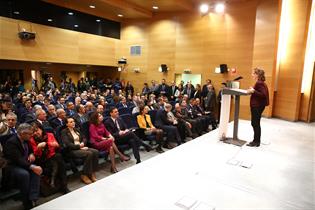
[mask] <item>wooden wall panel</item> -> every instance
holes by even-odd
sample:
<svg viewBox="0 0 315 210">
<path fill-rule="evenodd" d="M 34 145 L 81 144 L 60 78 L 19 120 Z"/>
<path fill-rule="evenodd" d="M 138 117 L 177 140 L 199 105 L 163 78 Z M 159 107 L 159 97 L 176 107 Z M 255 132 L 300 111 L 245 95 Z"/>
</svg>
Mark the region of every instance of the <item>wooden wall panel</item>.
<svg viewBox="0 0 315 210">
<path fill-rule="evenodd" d="M 277 117 L 285 119 L 294 121 L 298 120 L 300 110 L 301 84 L 304 60 L 304 56 L 306 43 L 307 28 L 308 16 L 310 8 L 309 0 L 292 0 L 288 2 L 288 6 L 289 22 L 287 22 L 289 28 L 286 34 L 288 37 L 287 41 L 284 46 L 281 46 L 286 48 L 285 53 L 279 62 L 278 76 L 277 93 L 274 106 L 273 115 Z M 279 39 L 283 39 L 283 37 L 279 37 Z"/>
<path fill-rule="evenodd" d="M 270 105 L 264 110 L 264 115 L 270 117 L 272 116 L 272 112 L 274 92 L 274 85 L 275 79 L 273 75 L 275 75 L 276 61 L 277 38 L 278 22 L 279 22 L 278 17 L 279 2 L 272 0 L 265 0 L 260 3 L 257 8 L 256 22 L 255 37 L 254 47 L 253 64 L 252 68 L 259 67 L 265 70 L 266 82 L 268 86 L 269 90 Z"/>
<path fill-rule="evenodd" d="M 256 9 L 258 2 L 256 0 L 237 4 L 233 4 L 227 10 L 225 15 L 220 15 L 212 13 L 203 17 L 196 13 L 177 13 L 164 18 L 158 15 L 153 20 L 147 21 L 138 20 L 134 22 L 127 22 L 122 26 L 121 56 L 126 55 L 128 62 L 128 72 L 122 73 L 122 78 L 132 81 L 139 91 L 142 87 L 144 81 L 148 82 L 154 79 L 159 81 L 163 78 L 166 78 L 168 82 L 174 80 L 175 73 L 183 73 L 183 70 L 189 68 L 195 74 L 202 74 L 202 82 L 209 78 L 213 81 L 214 85 L 218 91 L 221 86 L 221 82 L 234 78 L 240 75 L 246 77 L 242 82 L 242 87 L 247 88 L 250 83 L 246 80 L 250 79 L 253 55 L 256 14 Z M 238 71 L 236 74 L 215 74 L 214 69 L 222 63 L 227 63 L 229 67 L 236 67 Z M 129 47 L 134 43 L 143 44 L 143 54 L 138 57 L 129 55 Z M 249 119 L 249 97 L 243 97 L 241 101 L 242 108 L 241 113 L 242 118 Z M 170 70 L 167 74 L 162 74 L 157 71 L 158 66 L 163 63 L 167 64 Z M 132 72 L 132 68 L 138 65 L 146 67 L 141 73 L 137 74 Z M 142 65 L 138 63 L 141 59 Z"/>
<path fill-rule="evenodd" d="M 36 39 L 33 41 L 22 41 L 17 37 L 18 29 L 18 24 L 25 26 L 28 30 L 30 27 L 30 23 L 23 22 L 8 18 L 0 17 L 0 59 L 49 62 L 61 63 L 84 64 L 91 64 L 111 66 L 117 65 L 116 51 L 116 45 L 119 40 L 93 35 L 67 30 L 35 24 L 31 23 L 33 31 L 36 32 Z"/>
</svg>

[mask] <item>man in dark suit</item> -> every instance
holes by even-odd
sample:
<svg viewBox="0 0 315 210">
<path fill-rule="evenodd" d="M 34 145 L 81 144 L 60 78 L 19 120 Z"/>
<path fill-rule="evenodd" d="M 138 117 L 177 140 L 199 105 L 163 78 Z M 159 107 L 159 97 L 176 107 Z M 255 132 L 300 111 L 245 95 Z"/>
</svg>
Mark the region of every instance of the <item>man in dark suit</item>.
<svg viewBox="0 0 315 210">
<path fill-rule="evenodd" d="M 28 142 L 31 137 L 33 133 L 32 126 L 26 123 L 22 123 L 17 130 L 17 135 L 12 136 L 7 142 L 4 149 L 4 153 L 5 157 L 8 161 L 8 172 L 10 176 L 14 181 L 17 185 L 21 192 L 22 196 L 23 204 L 25 209 L 30 209 L 34 206 L 34 202 L 38 199 L 39 195 L 40 185 L 40 176 L 42 172 L 42 168 L 34 164 L 35 158 L 31 147 Z"/>
<path fill-rule="evenodd" d="M 166 83 L 165 79 L 162 79 L 162 83 L 159 85 L 158 89 L 158 93 L 160 96 L 164 96 L 169 97 L 169 87 Z"/>
<path fill-rule="evenodd" d="M 43 109 L 39 108 L 35 113 L 36 117 L 36 121 L 37 121 L 42 125 L 43 129 L 47 132 L 53 132 L 53 129 L 49 122 L 47 121 L 47 117 L 46 113 Z"/>
<path fill-rule="evenodd" d="M 178 88 L 175 83 L 176 82 L 172 82 L 171 86 L 169 87 L 170 93 L 170 100 L 175 101 L 175 93 Z"/>
<path fill-rule="evenodd" d="M 60 108 L 61 109 L 57 109 L 56 113 L 57 115 L 58 116 L 50 121 L 51 126 L 55 129 L 60 126 L 63 125 L 65 125 L 66 113 L 64 110 L 65 109 Z"/>
<path fill-rule="evenodd" d="M 139 151 L 139 147 L 142 145 L 146 147 L 147 151 L 151 150 L 152 148 L 148 145 L 144 144 L 142 140 L 132 131 L 128 130 L 126 125 L 123 121 L 123 120 L 119 118 L 119 113 L 117 108 L 113 106 L 110 110 L 110 118 L 107 119 L 105 123 L 107 130 L 113 135 L 115 139 L 115 143 L 118 145 L 122 145 L 128 143 L 131 147 L 133 151 L 134 156 L 137 162 L 137 164 L 141 162 Z"/>
<path fill-rule="evenodd" d="M 193 86 L 192 86 L 191 82 L 187 82 L 187 84 L 185 88 L 183 93 L 188 96 L 189 100 L 190 99 L 194 97 L 194 91 L 195 91 Z"/>
<path fill-rule="evenodd" d="M 122 97 L 120 103 L 118 103 L 117 108 L 122 108 L 122 107 L 126 108 L 130 108 L 130 106 L 127 102 L 127 101 L 125 97 Z"/>
<path fill-rule="evenodd" d="M 164 108 L 157 111 L 155 122 L 156 126 L 157 127 L 163 130 L 167 134 L 167 138 L 166 145 L 163 146 L 169 149 L 173 148 L 169 145 L 169 143 L 170 141 L 175 139 L 175 140 L 179 146 L 181 143 L 181 138 L 179 134 L 178 130 L 175 124 L 171 122 L 168 118 L 167 113 L 170 112 L 171 112 L 172 106 L 169 104 L 165 104 Z"/>
</svg>

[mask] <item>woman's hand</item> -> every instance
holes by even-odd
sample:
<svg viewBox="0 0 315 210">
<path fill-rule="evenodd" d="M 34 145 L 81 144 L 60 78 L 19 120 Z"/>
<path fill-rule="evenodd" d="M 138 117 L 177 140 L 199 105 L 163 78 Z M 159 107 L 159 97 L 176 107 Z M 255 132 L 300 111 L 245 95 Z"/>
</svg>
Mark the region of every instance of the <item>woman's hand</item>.
<svg viewBox="0 0 315 210">
<path fill-rule="evenodd" d="M 37 147 L 37 148 L 42 149 L 46 146 L 46 142 L 42 142 L 38 144 Z"/>
</svg>

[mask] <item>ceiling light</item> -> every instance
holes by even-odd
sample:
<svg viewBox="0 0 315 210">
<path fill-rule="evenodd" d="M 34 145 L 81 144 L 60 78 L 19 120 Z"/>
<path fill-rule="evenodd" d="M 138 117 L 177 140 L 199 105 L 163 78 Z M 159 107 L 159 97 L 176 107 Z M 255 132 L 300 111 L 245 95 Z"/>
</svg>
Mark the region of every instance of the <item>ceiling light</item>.
<svg viewBox="0 0 315 210">
<path fill-rule="evenodd" d="M 199 8 L 199 9 L 202 14 L 206 14 L 207 13 L 209 9 L 209 5 L 207 4 L 202 4 Z"/>
<path fill-rule="evenodd" d="M 101 22 L 101 20 L 99 19 L 97 19 L 96 22 Z"/>
<path fill-rule="evenodd" d="M 20 13 L 19 11 L 14 11 L 13 13 L 17 15 L 21 14 Z"/>
<path fill-rule="evenodd" d="M 159 8 L 158 6 L 153 6 L 152 8 L 156 10 L 160 9 Z"/>
<path fill-rule="evenodd" d="M 67 14 L 72 16 L 74 13 L 72 12 L 67 12 L 69 13 Z"/>
<path fill-rule="evenodd" d="M 123 17 L 123 15 L 122 14 L 118 14 L 118 17 Z"/>
<path fill-rule="evenodd" d="M 96 7 L 93 5 L 89 5 L 90 8 L 94 9 Z"/>
<path fill-rule="evenodd" d="M 76 27 L 76 28 L 80 26 L 76 24 L 76 25 L 73 26 Z"/>
<path fill-rule="evenodd" d="M 52 22 L 54 20 L 50 19 L 47 19 L 48 22 Z"/>
<path fill-rule="evenodd" d="M 219 3 L 217 4 L 216 4 L 215 8 L 215 12 L 219 13 L 223 13 L 225 9 L 225 5 L 223 3 Z"/>
</svg>

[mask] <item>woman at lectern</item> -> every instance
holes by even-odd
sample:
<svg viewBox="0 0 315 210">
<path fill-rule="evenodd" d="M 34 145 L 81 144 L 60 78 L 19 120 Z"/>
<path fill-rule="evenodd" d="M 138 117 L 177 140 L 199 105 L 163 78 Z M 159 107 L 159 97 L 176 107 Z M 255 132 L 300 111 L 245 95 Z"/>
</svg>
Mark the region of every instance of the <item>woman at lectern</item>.
<svg viewBox="0 0 315 210">
<path fill-rule="evenodd" d="M 265 82 L 265 74 L 264 70 L 257 68 L 255 68 L 252 73 L 252 77 L 256 82 L 254 86 L 255 87 L 250 87 L 247 92 L 251 94 L 250 100 L 251 118 L 251 124 L 253 128 L 254 132 L 254 137 L 253 141 L 246 145 L 248 146 L 255 147 L 260 147 L 261 129 L 260 124 L 261 116 L 265 108 L 265 107 L 269 105 L 269 93 L 268 88 Z"/>
</svg>

